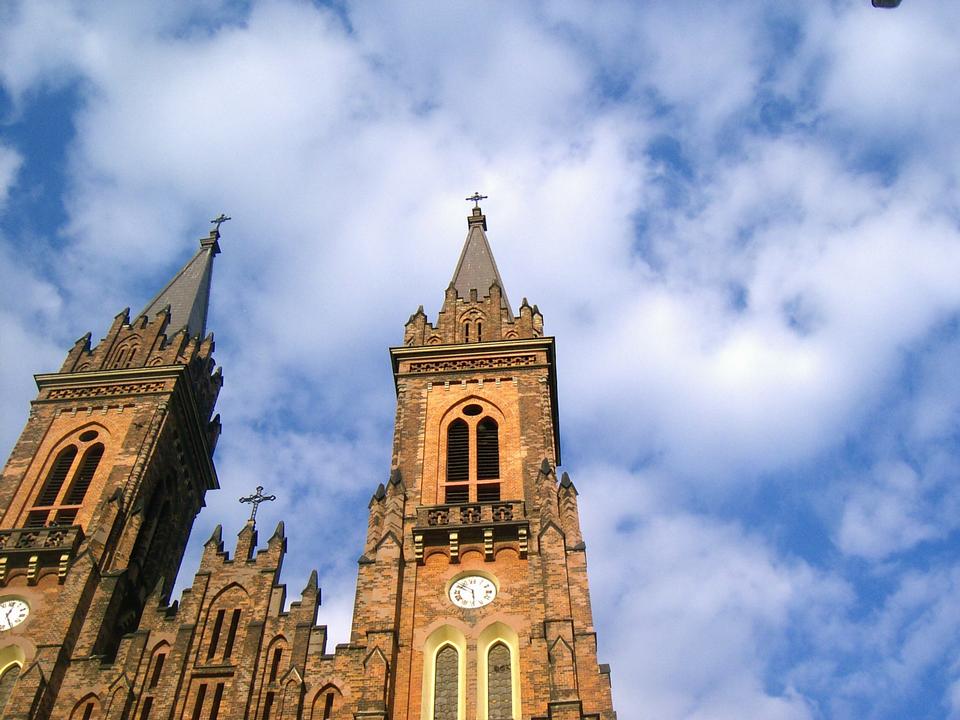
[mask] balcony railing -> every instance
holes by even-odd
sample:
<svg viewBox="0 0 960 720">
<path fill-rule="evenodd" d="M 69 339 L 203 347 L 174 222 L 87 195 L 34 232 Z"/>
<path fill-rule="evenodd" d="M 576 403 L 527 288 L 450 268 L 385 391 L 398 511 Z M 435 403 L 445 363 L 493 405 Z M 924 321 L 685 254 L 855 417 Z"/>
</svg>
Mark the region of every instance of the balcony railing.
<svg viewBox="0 0 960 720">
<path fill-rule="evenodd" d="M 512 522 L 525 520 L 524 503 L 520 501 L 499 501 L 486 503 L 471 503 L 420 507 L 417 511 L 417 527 L 435 527 L 487 525 Z"/>
<path fill-rule="evenodd" d="M 69 563 L 83 539 L 82 527 L 76 525 L 64 526 L 51 525 L 46 527 L 31 527 L 0 530 L 0 582 L 4 582 L 10 570 L 17 568 L 27 568 L 28 580 L 35 580 L 40 569 L 54 566 L 58 568 L 58 574 L 64 578 Z"/>
<path fill-rule="evenodd" d="M 515 548 L 523 559 L 527 554 L 529 526 L 523 501 L 498 501 L 490 502 L 437 505 L 417 508 L 417 523 L 413 530 L 415 554 L 418 562 L 424 561 L 426 548 L 441 546 L 448 548 L 450 562 L 458 562 L 462 548 L 470 546 L 483 552 L 485 558 L 490 560 L 494 558 L 496 547 L 507 544 Z"/>
</svg>

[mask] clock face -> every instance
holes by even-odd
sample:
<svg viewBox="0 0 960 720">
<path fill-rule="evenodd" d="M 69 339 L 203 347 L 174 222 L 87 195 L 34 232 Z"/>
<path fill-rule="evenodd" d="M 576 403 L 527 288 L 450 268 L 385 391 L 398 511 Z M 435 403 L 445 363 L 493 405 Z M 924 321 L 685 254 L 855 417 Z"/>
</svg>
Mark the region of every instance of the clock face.
<svg viewBox="0 0 960 720">
<path fill-rule="evenodd" d="M 24 622 L 28 617 L 30 610 L 28 604 L 22 600 L 18 599 L 9 599 L 5 600 L 0 600 L 0 631 L 8 630 Z"/>
<path fill-rule="evenodd" d="M 489 579 L 479 575 L 470 575 L 461 578 L 454 582 L 449 591 L 449 596 L 452 602 L 459 607 L 467 609 L 483 607 L 493 601 L 497 593 L 496 585 Z"/>
</svg>

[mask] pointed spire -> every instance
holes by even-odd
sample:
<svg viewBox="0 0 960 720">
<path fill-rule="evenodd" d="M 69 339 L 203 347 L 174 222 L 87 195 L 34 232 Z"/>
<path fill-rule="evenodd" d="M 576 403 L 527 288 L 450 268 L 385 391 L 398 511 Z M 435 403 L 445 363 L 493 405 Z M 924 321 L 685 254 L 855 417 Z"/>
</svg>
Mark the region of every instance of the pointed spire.
<svg viewBox="0 0 960 720">
<path fill-rule="evenodd" d="M 307 584 L 302 591 L 300 595 L 303 595 L 316 592 L 318 588 L 318 574 L 316 570 L 312 570 L 308 580 Z"/>
<path fill-rule="evenodd" d="M 193 257 L 143 310 L 138 316 L 153 317 L 169 306 L 170 319 L 167 327 L 178 329 L 186 327 L 190 336 L 205 336 L 212 273 L 213 257 L 221 252 L 218 242 L 221 233 L 215 228 L 208 236 L 200 241 L 200 248 Z"/>
<path fill-rule="evenodd" d="M 475 207 L 468 219 L 468 233 L 450 285 L 455 288 L 458 296 L 464 299 L 469 299 L 472 290 L 476 290 L 478 299 L 489 295 L 491 286 L 495 283 L 501 290 L 501 306 L 513 315 L 485 232 L 486 228 L 486 219 L 479 207 Z"/>
</svg>

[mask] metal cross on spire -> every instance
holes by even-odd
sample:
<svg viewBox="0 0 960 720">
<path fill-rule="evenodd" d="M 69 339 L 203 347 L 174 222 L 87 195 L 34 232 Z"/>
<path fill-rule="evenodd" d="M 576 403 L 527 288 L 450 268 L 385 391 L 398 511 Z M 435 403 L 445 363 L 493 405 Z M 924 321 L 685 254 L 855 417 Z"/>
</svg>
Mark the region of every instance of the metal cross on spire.
<svg viewBox="0 0 960 720">
<path fill-rule="evenodd" d="M 267 501 L 276 501 L 276 495 L 262 495 L 263 488 L 262 486 L 258 486 L 255 493 L 249 496 L 240 498 L 239 503 L 248 503 L 252 504 L 251 514 L 249 520 L 250 522 L 255 523 L 255 517 L 260 503 Z"/>
<path fill-rule="evenodd" d="M 479 202 L 484 199 L 488 199 L 488 196 L 481 195 L 479 192 L 475 192 L 473 196 L 465 198 L 466 201 L 472 201 L 475 203 L 475 207 L 479 207 Z"/>
<path fill-rule="evenodd" d="M 209 221 L 216 226 L 214 229 L 218 234 L 220 225 L 224 222 L 232 219 L 231 217 L 227 216 L 223 213 L 222 213 L 217 217 Z"/>
</svg>

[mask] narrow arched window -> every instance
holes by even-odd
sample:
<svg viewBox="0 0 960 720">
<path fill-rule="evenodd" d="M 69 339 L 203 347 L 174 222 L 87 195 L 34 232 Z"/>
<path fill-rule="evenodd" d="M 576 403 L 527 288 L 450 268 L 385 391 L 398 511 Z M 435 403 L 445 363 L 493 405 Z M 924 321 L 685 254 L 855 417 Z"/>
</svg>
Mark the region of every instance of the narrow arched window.
<svg viewBox="0 0 960 720">
<path fill-rule="evenodd" d="M 99 464 L 104 452 L 104 444 L 96 443 L 88 449 L 84 455 L 79 468 L 65 497 L 63 505 L 79 505 L 83 503 L 84 498 Z"/>
<path fill-rule="evenodd" d="M 434 715 L 433 720 L 458 720 L 459 680 L 459 654 L 457 649 L 451 645 L 445 645 L 437 652 L 435 665 L 434 700 Z"/>
<path fill-rule="evenodd" d="M 29 513 L 26 523 L 27 527 L 42 527 L 46 525 L 49 514 L 49 509 L 56 504 L 60 491 L 78 452 L 76 445 L 69 445 L 59 453 L 47 478 L 34 504 L 34 509 Z M 43 511 L 38 508 L 49 508 Z"/>
<path fill-rule="evenodd" d="M 464 342 L 469 342 L 470 340 L 470 327 L 469 322 L 465 323 L 464 324 Z"/>
<path fill-rule="evenodd" d="M 0 714 L 1 716 L 8 701 L 20 672 L 20 665 L 14 663 L 4 671 L 0 678 Z"/>
<path fill-rule="evenodd" d="M 476 333 L 477 337 L 477 342 L 481 342 L 483 338 L 482 337 L 482 322 L 478 321 L 477 321 L 476 325 L 477 331 Z"/>
<path fill-rule="evenodd" d="M 486 417 L 479 422 L 477 428 L 477 480 L 484 480 L 500 479 L 499 461 L 499 449 L 498 426 L 494 418 Z"/>
<path fill-rule="evenodd" d="M 487 683 L 488 699 L 487 697 L 488 720 L 512 720 L 513 716 L 512 677 L 511 656 L 509 648 L 503 642 L 497 642 L 489 649 L 487 663 L 488 678 Z"/>
<path fill-rule="evenodd" d="M 447 483 L 457 483 L 462 482 L 466 483 L 469 479 L 469 427 L 463 419 L 455 419 L 447 428 L 447 453 L 446 476 Z M 462 488 L 464 495 L 469 487 L 465 486 L 447 487 L 448 502 L 466 502 L 467 498 L 458 500 L 450 498 L 451 492 L 457 497 Z"/>
</svg>

